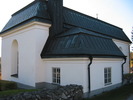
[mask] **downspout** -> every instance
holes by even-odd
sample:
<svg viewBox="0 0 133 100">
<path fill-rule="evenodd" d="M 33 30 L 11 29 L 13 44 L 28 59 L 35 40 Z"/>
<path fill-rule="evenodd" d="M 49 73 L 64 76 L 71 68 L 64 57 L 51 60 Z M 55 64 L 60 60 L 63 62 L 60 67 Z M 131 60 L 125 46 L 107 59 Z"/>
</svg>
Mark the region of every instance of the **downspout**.
<svg viewBox="0 0 133 100">
<path fill-rule="evenodd" d="M 90 94 L 91 90 L 91 83 L 90 80 L 91 78 L 90 75 L 91 77 L 90 72 L 90 66 L 92 63 L 93 57 L 91 56 L 89 56 L 90 62 L 88 65 L 88 91 Z"/>
<path fill-rule="evenodd" d="M 124 63 L 123 61 L 121 68 L 122 66 L 122 85 L 124 81 L 124 65 L 126 62 L 126 57 L 124 57 Z"/>
</svg>

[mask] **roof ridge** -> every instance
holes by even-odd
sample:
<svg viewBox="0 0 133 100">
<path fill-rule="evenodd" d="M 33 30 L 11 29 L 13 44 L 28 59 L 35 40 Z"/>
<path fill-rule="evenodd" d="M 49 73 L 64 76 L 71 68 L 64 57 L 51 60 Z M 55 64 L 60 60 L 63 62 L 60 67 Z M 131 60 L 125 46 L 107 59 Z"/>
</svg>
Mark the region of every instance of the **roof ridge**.
<svg viewBox="0 0 133 100">
<path fill-rule="evenodd" d="M 80 12 L 72 9 L 71 8 L 63 7 L 67 10 L 69 10 L 75 12 L 73 13 L 77 13 L 81 15 L 81 16 L 88 17 L 94 20 L 96 20 L 108 25 L 113 27 L 116 28 L 123 30 L 123 29 L 119 27 L 109 23 L 102 20 L 98 19 L 86 14 Z"/>
</svg>

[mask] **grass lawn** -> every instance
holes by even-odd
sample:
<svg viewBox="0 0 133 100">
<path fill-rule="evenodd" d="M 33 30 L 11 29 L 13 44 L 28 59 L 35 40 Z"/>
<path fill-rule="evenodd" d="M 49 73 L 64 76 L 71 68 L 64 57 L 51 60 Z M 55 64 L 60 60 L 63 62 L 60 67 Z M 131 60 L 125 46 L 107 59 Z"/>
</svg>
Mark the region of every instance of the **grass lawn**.
<svg viewBox="0 0 133 100">
<path fill-rule="evenodd" d="M 128 97 L 132 94 L 133 94 L 133 84 L 129 84 L 131 85 L 126 85 L 120 88 L 113 90 L 109 92 L 103 93 L 101 95 L 93 97 L 94 98 L 88 99 L 83 99 L 86 100 L 127 100 Z"/>
<path fill-rule="evenodd" d="M 4 97 L 9 96 L 23 92 L 28 92 L 37 91 L 37 89 L 18 89 L 16 90 L 10 90 L 4 91 L 0 91 L 0 97 Z"/>
</svg>

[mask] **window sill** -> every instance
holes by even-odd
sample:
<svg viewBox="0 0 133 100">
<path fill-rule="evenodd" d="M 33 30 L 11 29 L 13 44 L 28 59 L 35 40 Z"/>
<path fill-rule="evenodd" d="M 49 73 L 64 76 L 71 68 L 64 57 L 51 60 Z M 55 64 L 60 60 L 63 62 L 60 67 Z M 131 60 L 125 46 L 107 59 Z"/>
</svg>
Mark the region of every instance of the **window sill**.
<svg viewBox="0 0 133 100">
<path fill-rule="evenodd" d="M 105 86 L 111 85 L 113 83 L 105 83 Z"/>
<path fill-rule="evenodd" d="M 60 85 L 60 83 L 51 83 L 54 85 Z"/>
<path fill-rule="evenodd" d="M 11 75 L 11 77 L 13 77 L 18 78 L 18 74 L 15 74 Z"/>
</svg>

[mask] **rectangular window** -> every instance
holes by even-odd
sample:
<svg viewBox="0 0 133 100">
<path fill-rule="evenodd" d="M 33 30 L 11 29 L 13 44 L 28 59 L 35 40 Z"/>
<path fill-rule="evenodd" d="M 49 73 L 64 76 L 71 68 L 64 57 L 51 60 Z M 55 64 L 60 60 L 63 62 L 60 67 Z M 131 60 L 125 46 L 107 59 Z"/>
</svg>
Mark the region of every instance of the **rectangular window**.
<svg viewBox="0 0 133 100">
<path fill-rule="evenodd" d="M 60 68 L 53 68 L 52 71 L 53 77 L 52 75 L 53 79 L 52 80 L 54 84 L 60 84 Z"/>
<path fill-rule="evenodd" d="M 104 68 L 104 81 L 105 85 L 113 84 L 110 82 L 112 81 L 111 76 L 111 68 L 110 67 L 108 68 Z"/>
</svg>

